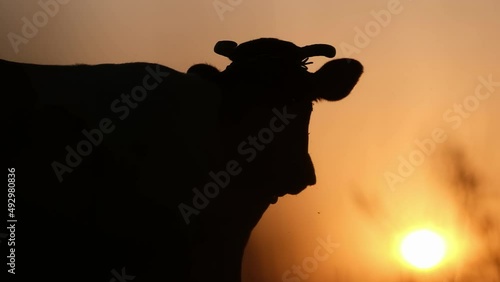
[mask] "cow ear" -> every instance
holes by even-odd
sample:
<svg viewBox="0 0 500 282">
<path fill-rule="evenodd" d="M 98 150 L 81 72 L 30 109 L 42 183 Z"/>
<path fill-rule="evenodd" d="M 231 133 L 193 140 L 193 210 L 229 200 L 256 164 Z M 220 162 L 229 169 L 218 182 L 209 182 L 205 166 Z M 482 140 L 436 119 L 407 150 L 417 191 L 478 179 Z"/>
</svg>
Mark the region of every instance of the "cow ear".
<svg viewBox="0 0 500 282">
<path fill-rule="evenodd" d="M 352 59 L 338 59 L 325 63 L 319 70 L 312 74 L 313 87 L 316 90 L 314 94 L 316 99 L 324 99 L 330 101 L 337 101 L 346 97 L 351 91 L 357 83 L 363 71 L 363 66 L 359 61 Z"/>
</svg>

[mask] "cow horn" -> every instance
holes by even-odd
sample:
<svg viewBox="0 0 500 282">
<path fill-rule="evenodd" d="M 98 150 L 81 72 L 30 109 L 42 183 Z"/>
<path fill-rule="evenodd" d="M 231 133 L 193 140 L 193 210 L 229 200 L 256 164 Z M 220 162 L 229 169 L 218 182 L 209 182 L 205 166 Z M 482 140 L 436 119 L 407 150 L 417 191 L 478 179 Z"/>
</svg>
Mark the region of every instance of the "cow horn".
<svg viewBox="0 0 500 282">
<path fill-rule="evenodd" d="M 329 58 L 333 58 L 336 54 L 336 50 L 333 46 L 325 44 L 314 44 L 312 45 L 308 45 L 301 48 L 301 54 L 303 58 L 311 57 L 316 56 L 325 56 Z"/>
<path fill-rule="evenodd" d="M 218 41 L 214 47 L 214 52 L 220 55 L 230 58 L 233 53 L 235 49 L 238 45 L 236 42 L 228 40 L 224 40 L 222 41 Z"/>
</svg>

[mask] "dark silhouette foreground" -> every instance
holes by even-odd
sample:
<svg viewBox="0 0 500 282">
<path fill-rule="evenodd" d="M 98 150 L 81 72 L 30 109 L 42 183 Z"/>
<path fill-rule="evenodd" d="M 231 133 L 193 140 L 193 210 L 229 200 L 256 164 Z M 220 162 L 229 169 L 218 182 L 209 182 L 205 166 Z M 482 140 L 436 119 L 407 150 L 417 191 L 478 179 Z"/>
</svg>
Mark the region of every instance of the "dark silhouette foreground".
<svg viewBox="0 0 500 282">
<path fill-rule="evenodd" d="M 34 276 L 48 281 L 239 281 L 243 252 L 251 232 L 269 205 L 285 194 L 296 194 L 316 181 L 313 165 L 308 152 L 308 128 L 313 100 L 337 101 L 348 95 L 362 74 L 362 65 L 354 59 L 331 60 L 314 73 L 307 72 L 307 58 L 314 56 L 334 57 L 335 49 L 328 45 L 297 46 L 292 43 L 270 38 L 265 38 L 239 44 L 229 41 L 220 41 L 214 51 L 231 59 L 232 63 L 222 72 L 206 64 L 193 65 L 185 74 L 157 64 L 144 63 L 62 66 L 37 65 L 0 61 L 3 85 L 12 85 L 15 93 L 6 93 L 9 137 L 8 155 L 9 167 L 16 167 L 16 216 L 19 220 L 16 231 L 16 272 L 19 278 Z"/>
</svg>

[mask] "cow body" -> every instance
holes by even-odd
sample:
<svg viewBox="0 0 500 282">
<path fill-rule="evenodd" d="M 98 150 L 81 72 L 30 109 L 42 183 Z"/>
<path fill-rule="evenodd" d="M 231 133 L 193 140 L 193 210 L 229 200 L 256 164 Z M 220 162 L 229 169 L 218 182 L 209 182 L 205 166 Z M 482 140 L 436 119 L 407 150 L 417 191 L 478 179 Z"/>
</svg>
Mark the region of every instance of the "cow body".
<svg viewBox="0 0 500 282">
<path fill-rule="evenodd" d="M 313 78 L 303 69 L 288 73 L 300 84 L 280 88 L 286 80 L 275 74 L 248 76 L 254 69 L 255 55 L 268 55 L 270 48 L 253 48 L 247 44 L 230 54 L 227 44 L 215 51 L 232 59 L 234 63 L 223 72 L 206 65 L 193 66 L 186 74 L 157 64 L 144 63 L 62 66 L 46 66 L 0 61 L 0 68 L 9 75 L 2 78 L 2 84 L 14 85 L 15 92 L 8 96 L 8 129 L 11 134 L 8 156 L 11 166 L 16 168 L 19 227 L 17 231 L 19 246 L 17 265 L 20 275 L 36 272 L 52 281 L 110 281 L 120 275 L 135 281 L 239 281 L 243 252 L 251 231 L 271 203 L 284 194 L 297 194 L 308 185 L 315 184 L 314 168 L 308 153 L 308 127 L 313 99 L 335 100 L 303 92 L 310 85 L 325 83 L 320 79 L 338 62 L 327 65 Z M 338 86 L 349 93 L 363 69 L 355 60 L 350 67 L 356 70 L 347 84 Z M 290 66 L 279 61 L 274 65 L 288 71 Z M 265 41 L 272 46 L 283 41 Z M 276 50 L 295 47 L 287 45 Z"/>
</svg>

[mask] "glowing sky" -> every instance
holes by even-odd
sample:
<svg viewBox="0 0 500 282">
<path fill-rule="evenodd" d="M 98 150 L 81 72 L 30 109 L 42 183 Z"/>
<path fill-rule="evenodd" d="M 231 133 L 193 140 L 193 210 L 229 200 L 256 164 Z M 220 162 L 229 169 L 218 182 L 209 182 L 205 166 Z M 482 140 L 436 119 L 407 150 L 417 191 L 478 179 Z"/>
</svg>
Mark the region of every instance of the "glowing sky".
<svg viewBox="0 0 500 282">
<path fill-rule="evenodd" d="M 22 37 L 23 17 L 33 22 L 33 15 L 42 10 L 37 1 L 16 1 L 0 0 L 0 58 L 14 61 L 50 64 L 94 63 L 141 61 L 158 62 L 183 72 L 194 63 L 207 62 L 223 69 L 229 61 L 213 53 L 213 46 L 218 40 L 229 39 L 241 42 L 260 37 L 275 37 L 303 45 L 318 43 L 333 44 L 337 49 L 337 57 L 353 57 L 364 63 L 365 73 L 350 96 L 338 103 L 320 103 L 315 106 L 310 128 L 310 152 L 316 167 L 318 183 L 297 196 L 285 196 L 268 210 L 254 232 L 245 257 L 244 281 L 282 281 L 284 272 L 286 279 L 305 280 L 293 272 L 294 265 L 306 268 L 307 281 L 395 281 L 412 273 L 405 269 L 394 248 L 395 241 L 407 230 L 420 226 L 441 228 L 455 248 L 454 258 L 433 274 L 440 278 L 456 275 L 474 282 L 473 272 L 489 268 L 487 249 L 496 246 L 491 252 L 499 257 L 500 219 L 498 210 L 500 187 L 500 125 L 500 1 L 431 0 L 309 1 L 239 1 L 235 0 L 163 1 L 134 1 L 128 0 L 90 1 L 60 0 L 59 10 L 41 27 L 15 49 L 8 34 L 12 32 Z M 324 260 L 313 263 L 315 249 L 329 238 L 337 244 Z M 476 175 L 479 184 L 473 187 L 453 176 L 458 170 Z M 327 59 L 312 59 L 311 71 L 318 69 Z M 479 232 L 482 221 L 493 221 L 493 228 Z M 417 282 L 431 278 L 416 275 Z M 456 152 L 465 156 L 462 163 Z M 463 198 L 474 199 L 464 204 Z"/>
</svg>

